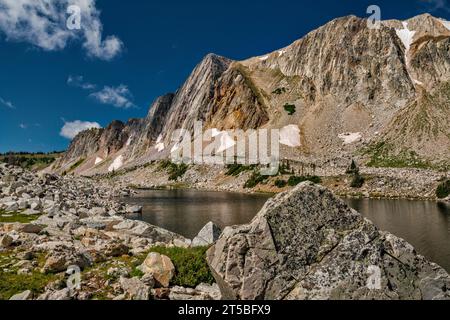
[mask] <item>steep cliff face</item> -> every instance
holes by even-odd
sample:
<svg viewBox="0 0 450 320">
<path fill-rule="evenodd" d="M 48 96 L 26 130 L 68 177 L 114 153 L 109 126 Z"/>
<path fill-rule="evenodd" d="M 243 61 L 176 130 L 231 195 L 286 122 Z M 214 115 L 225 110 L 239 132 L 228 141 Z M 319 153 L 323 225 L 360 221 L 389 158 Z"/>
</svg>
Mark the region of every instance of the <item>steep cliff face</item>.
<svg viewBox="0 0 450 320">
<path fill-rule="evenodd" d="M 150 151 L 150 149 L 158 139 L 159 136 L 163 133 L 166 123 L 168 114 L 171 107 L 175 94 L 167 94 L 157 99 L 150 108 L 150 110 L 146 118 L 141 123 L 139 127 L 131 131 L 134 131 L 130 136 L 130 144 L 127 153 L 130 158 L 138 158 L 144 155 Z"/>
<path fill-rule="evenodd" d="M 172 132 L 178 129 L 192 130 L 196 120 L 205 120 L 205 115 L 207 111 L 214 94 L 214 89 L 217 81 L 228 68 L 231 62 L 231 60 L 213 54 L 209 54 L 203 60 L 194 70 L 183 86 L 177 91 L 168 115 L 164 135 L 166 140 L 170 139 Z"/>
<path fill-rule="evenodd" d="M 229 129 L 281 128 L 287 125 L 297 125 L 301 133 L 302 147 L 291 148 L 285 156 L 297 159 L 304 157 L 326 161 L 358 154 L 365 149 L 369 162 L 380 153 L 380 146 L 389 144 L 389 154 L 398 156 L 406 151 L 415 155 L 425 162 L 442 163 L 449 159 L 448 106 L 446 83 L 450 81 L 450 23 L 426 14 L 404 21 L 384 21 L 379 29 L 369 29 L 366 20 L 351 16 L 334 20 L 283 49 L 261 56 L 238 62 L 211 54 L 205 57 L 178 91 L 158 98 L 145 119 L 131 121 L 126 124 L 114 123 L 99 135 L 83 133 L 75 139 L 61 163 L 67 163 L 82 157 L 91 158 L 89 172 L 107 171 L 114 162 L 126 166 L 168 156 L 171 149 L 173 132 L 178 129 L 192 130 L 195 122 L 201 120 L 206 128 Z M 432 143 L 440 143 L 445 151 L 438 151 Z"/>
<path fill-rule="evenodd" d="M 267 123 L 269 119 L 265 100 L 260 90 L 249 76 L 243 66 L 238 63 L 234 63 L 222 76 L 219 80 L 214 89 L 214 93 L 204 119 L 210 128 L 216 128 L 220 130 L 234 129 L 238 128 L 244 130 L 259 128 Z"/>
<path fill-rule="evenodd" d="M 64 171 L 64 167 L 73 162 L 77 162 L 80 158 L 84 158 L 90 155 L 94 154 L 99 150 L 100 146 L 100 140 L 103 133 L 105 129 L 90 129 L 83 132 L 77 135 L 71 143 L 66 153 L 62 157 L 57 160 L 53 166 L 53 169 L 58 170 Z"/>
</svg>

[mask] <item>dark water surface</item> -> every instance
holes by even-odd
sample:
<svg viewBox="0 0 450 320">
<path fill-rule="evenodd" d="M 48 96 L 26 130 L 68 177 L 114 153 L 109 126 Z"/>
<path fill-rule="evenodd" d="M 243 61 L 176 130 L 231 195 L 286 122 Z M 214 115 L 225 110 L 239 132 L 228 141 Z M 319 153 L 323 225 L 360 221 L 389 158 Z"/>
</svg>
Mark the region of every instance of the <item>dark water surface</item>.
<svg viewBox="0 0 450 320">
<path fill-rule="evenodd" d="M 250 195 L 222 192 L 208 192 L 189 190 L 158 191 L 143 191 L 138 197 L 130 199 L 130 202 L 144 206 L 143 214 L 138 218 L 150 223 L 183 235 L 192 239 L 204 225 L 211 220 L 221 227 L 249 223 L 263 206 L 269 196 L 263 195 Z M 420 201 L 394 200 L 344 199 L 348 204 L 376 224 L 380 229 L 388 231 L 406 240 L 416 247 L 419 253 L 450 271 L 450 206 L 445 205 L 434 202 Z"/>
<path fill-rule="evenodd" d="M 137 204 L 144 207 L 142 216 L 138 219 L 180 234 L 191 239 L 196 236 L 203 226 L 209 222 L 212 221 L 222 228 L 229 226 L 249 223 L 261 209 L 269 197 L 265 195 L 249 195 L 236 193 L 222 192 L 210 192 L 191 190 L 156 190 L 143 192 L 137 197 L 130 199 L 133 204 Z"/>
<path fill-rule="evenodd" d="M 414 246 L 418 252 L 430 260 L 437 263 L 450 272 L 450 206 L 440 203 L 428 201 L 389 200 L 351 199 L 345 199 L 347 203 L 377 225 L 381 229 L 392 233 L 406 240 Z"/>
</svg>

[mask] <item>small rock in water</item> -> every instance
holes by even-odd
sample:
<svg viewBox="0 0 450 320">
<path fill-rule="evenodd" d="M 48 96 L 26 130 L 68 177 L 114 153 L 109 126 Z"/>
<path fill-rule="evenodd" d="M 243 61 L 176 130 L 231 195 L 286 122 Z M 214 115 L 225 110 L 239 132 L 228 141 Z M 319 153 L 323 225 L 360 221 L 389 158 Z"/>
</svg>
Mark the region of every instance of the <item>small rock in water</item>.
<svg viewBox="0 0 450 320">
<path fill-rule="evenodd" d="M 143 207 L 141 206 L 133 206 L 129 208 L 128 211 L 130 213 L 137 214 L 142 213 Z"/>
</svg>

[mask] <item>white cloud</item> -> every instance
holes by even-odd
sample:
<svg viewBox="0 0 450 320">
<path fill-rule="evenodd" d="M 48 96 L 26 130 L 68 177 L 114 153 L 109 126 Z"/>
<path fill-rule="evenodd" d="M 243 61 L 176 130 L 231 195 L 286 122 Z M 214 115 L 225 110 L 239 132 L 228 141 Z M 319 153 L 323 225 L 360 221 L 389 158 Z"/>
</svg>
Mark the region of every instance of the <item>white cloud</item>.
<svg viewBox="0 0 450 320">
<path fill-rule="evenodd" d="M 449 11 L 450 11 L 450 10 L 448 6 L 448 0 L 421 0 L 421 2 L 426 3 L 429 8 L 430 11 L 442 10 Z"/>
<path fill-rule="evenodd" d="M 96 87 L 96 85 L 85 81 L 83 76 L 74 76 L 70 75 L 67 80 L 67 84 L 70 86 L 81 88 L 85 90 L 94 90 Z"/>
<path fill-rule="evenodd" d="M 68 139 L 72 139 L 76 137 L 80 132 L 93 128 L 101 128 L 100 124 L 96 122 L 86 122 L 78 120 L 71 122 L 65 122 L 65 123 L 60 132 L 61 136 Z"/>
<path fill-rule="evenodd" d="M 96 7 L 96 0 L 90 0 L 0 0 L 0 33 L 3 33 L 9 41 L 27 42 L 33 45 L 48 51 L 61 50 L 65 48 L 71 40 L 77 40 L 82 42 L 88 56 L 105 60 L 110 60 L 119 54 L 123 48 L 123 44 L 121 40 L 114 36 L 109 36 L 102 40 L 103 25 L 100 20 L 100 12 Z M 67 8 L 72 5 L 79 6 L 81 15 L 81 30 L 70 30 L 67 27 L 67 21 L 70 16 L 67 12 Z"/>
<path fill-rule="evenodd" d="M 6 106 L 6 107 L 11 109 L 15 109 L 15 107 L 13 103 L 4 99 L 1 96 L 0 98 L 0 104 Z"/>
<path fill-rule="evenodd" d="M 109 104 L 114 106 L 118 108 L 128 109 L 137 106 L 132 102 L 132 98 L 133 98 L 131 93 L 126 85 L 121 84 L 117 87 L 113 87 L 105 86 L 101 91 L 93 93 L 89 96 L 104 104 Z"/>
</svg>

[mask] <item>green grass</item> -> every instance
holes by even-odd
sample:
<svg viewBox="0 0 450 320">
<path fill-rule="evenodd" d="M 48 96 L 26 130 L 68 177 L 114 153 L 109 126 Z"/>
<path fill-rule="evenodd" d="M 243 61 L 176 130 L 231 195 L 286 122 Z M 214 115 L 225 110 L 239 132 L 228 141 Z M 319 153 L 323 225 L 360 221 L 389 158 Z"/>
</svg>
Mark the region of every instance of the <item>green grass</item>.
<svg viewBox="0 0 450 320">
<path fill-rule="evenodd" d="M 62 153 L 58 152 L 46 153 L 27 153 L 23 152 L 19 153 L 14 153 L 10 152 L 5 154 L 0 154 L 0 162 L 8 163 L 8 164 L 21 167 L 28 170 L 40 170 L 44 169 L 53 163 Z"/>
<path fill-rule="evenodd" d="M 412 151 L 404 151 L 395 156 L 391 155 L 391 146 L 390 146 L 384 142 L 381 142 L 366 149 L 363 153 L 371 156 L 370 160 L 366 165 L 370 167 L 383 168 L 408 168 L 429 169 L 434 167 L 429 163 L 420 159 L 416 153 Z"/>
<path fill-rule="evenodd" d="M 269 177 L 270 176 L 264 176 L 260 174 L 259 170 L 255 170 L 248 180 L 246 182 L 244 186 L 244 188 L 250 189 L 255 187 L 262 183 L 266 182 Z"/>
<path fill-rule="evenodd" d="M 358 171 L 353 177 L 350 186 L 352 188 L 358 189 L 362 187 L 363 186 L 365 182 L 365 178 L 360 175 Z"/>
<path fill-rule="evenodd" d="M 171 259 L 175 267 L 175 275 L 170 284 L 180 286 L 193 288 L 202 283 L 214 284 L 214 280 L 206 261 L 206 252 L 209 247 L 187 248 L 180 248 L 176 247 L 172 248 L 156 247 L 149 252 L 156 252 L 165 255 Z"/>
<path fill-rule="evenodd" d="M 232 164 L 227 166 L 227 171 L 225 174 L 228 176 L 239 176 L 241 173 L 253 170 L 255 169 L 255 166 L 247 166 L 239 164 Z"/>
<path fill-rule="evenodd" d="M 449 196 L 450 194 L 450 179 L 448 179 L 444 181 L 437 187 L 436 194 L 437 198 L 438 196 L 438 199 L 443 199 Z"/>
<path fill-rule="evenodd" d="M 110 261 L 93 266 L 85 272 L 93 272 L 108 280 L 107 272 L 108 268 L 114 265 L 113 262 L 121 262 L 131 270 L 130 277 L 141 277 L 144 275 L 141 271 L 137 269 L 145 260 L 149 253 L 154 252 L 164 255 L 170 258 L 175 267 L 175 275 L 171 282 L 171 285 L 175 285 L 193 288 L 202 283 L 214 284 L 214 280 L 206 261 L 206 252 L 209 247 L 185 248 L 180 248 L 176 247 L 172 248 L 160 247 L 155 247 L 147 252 L 136 256 L 123 256 Z"/>
<path fill-rule="evenodd" d="M 316 176 L 291 176 L 288 181 L 288 185 L 292 187 L 296 186 L 301 183 L 307 181 L 314 182 L 312 183 L 318 184 L 322 182 L 320 177 Z"/>
<path fill-rule="evenodd" d="M 159 165 L 159 169 L 161 170 L 165 170 L 169 175 L 169 180 L 172 181 L 177 181 L 178 179 L 183 177 L 189 168 L 190 167 L 186 164 L 182 163 L 180 164 L 176 164 L 168 160 L 163 160 Z"/>
<path fill-rule="evenodd" d="M 283 180 L 277 179 L 274 184 L 276 187 L 281 189 L 287 186 L 288 184 L 289 183 L 285 180 Z"/>
<path fill-rule="evenodd" d="M 0 223 L 29 223 L 34 221 L 38 219 L 40 216 L 39 214 L 35 215 L 25 215 L 18 212 L 8 213 L 5 212 L 0 210 Z"/>
<path fill-rule="evenodd" d="M 29 290 L 33 292 L 36 295 L 43 293 L 46 286 L 50 283 L 60 279 L 60 276 L 51 274 L 45 274 L 38 272 L 34 272 L 28 275 L 21 275 L 17 274 L 17 270 L 10 270 L 6 272 L 2 269 L 0 269 L 0 300 L 6 300 L 10 299 L 14 295 Z M 14 258 L 8 253 L 0 254 L 0 259 L 1 265 L 5 265 L 8 261 L 13 262 Z"/>
<path fill-rule="evenodd" d="M 52 275 L 48 275 L 36 272 L 29 275 L 20 275 L 13 273 L 6 273 L 0 272 L 0 300 L 8 300 L 14 295 L 29 290 L 35 294 L 39 294 L 43 293 L 46 286 L 48 284 L 56 279 L 56 277 Z"/>
<path fill-rule="evenodd" d="M 295 114 L 296 112 L 296 106 L 291 104 L 285 104 L 284 107 L 285 111 L 291 116 Z"/>
<path fill-rule="evenodd" d="M 71 172 L 75 170 L 84 163 L 85 159 L 81 159 L 79 160 L 74 164 L 70 167 L 69 172 Z"/>
</svg>

